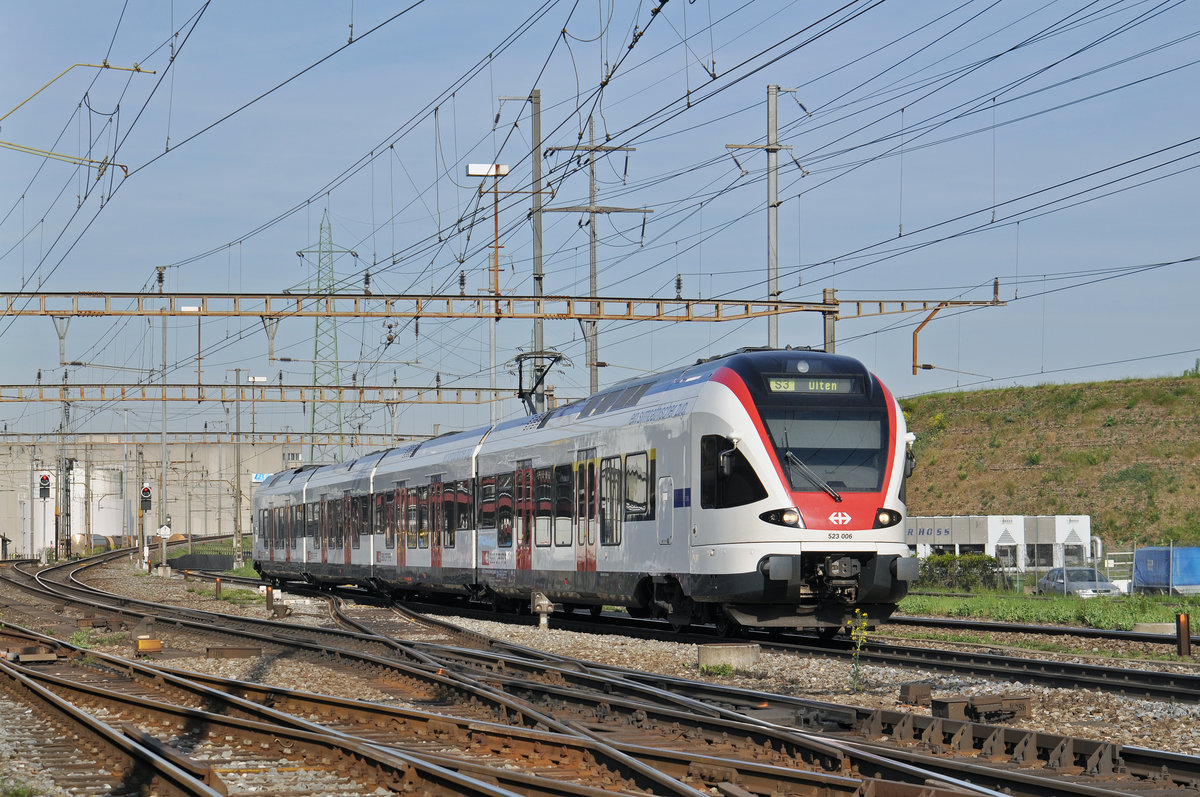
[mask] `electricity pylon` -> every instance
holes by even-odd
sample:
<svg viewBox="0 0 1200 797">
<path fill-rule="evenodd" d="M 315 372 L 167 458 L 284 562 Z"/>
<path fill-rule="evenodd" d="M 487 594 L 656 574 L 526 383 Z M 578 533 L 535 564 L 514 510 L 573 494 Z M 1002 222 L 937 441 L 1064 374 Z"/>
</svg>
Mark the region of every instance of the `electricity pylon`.
<svg viewBox="0 0 1200 797">
<path fill-rule="evenodd" d="M 318 388 L 341 387 L 340 369 L 338 357 L 337 316 L 320 314 L 315 317 L 313 367 L 314 398 L 310 411 L 310 441 L 308 462 L 315 463 L 342 460 L 342 410 L 340 402 L 316 400 Z M 316 249 L 300 250 L 297 255 L 317 254 L 315 277 L 311 293 L 315 297 L 329 297 L 335 293 L 336 282 L 333 263 L 335 252 L 348 253 L 357 259 L 357 253 L 344 249 L 334 249 L 331 228 L 327 209 L 322 216 L 319 244 Z M 325 442 L 318 443 L 319 438 Z"/>
</svg>

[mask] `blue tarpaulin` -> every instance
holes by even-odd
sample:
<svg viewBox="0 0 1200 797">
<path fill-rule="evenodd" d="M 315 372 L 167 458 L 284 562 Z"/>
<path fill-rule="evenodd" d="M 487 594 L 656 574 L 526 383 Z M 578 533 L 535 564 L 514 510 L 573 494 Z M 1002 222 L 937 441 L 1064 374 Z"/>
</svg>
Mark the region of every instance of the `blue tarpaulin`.
<svg viewBox="0 0 1200 797">
<path fill-rule="evenodd" d="M 1167 591 L 1172 588 L 1184 591 L 1194 591 L 1200 587 L 1200 547 L 1149 547 L 1135 550 L 1133 584 L 1135 588 L 1140 588 Z"/>
</svg>

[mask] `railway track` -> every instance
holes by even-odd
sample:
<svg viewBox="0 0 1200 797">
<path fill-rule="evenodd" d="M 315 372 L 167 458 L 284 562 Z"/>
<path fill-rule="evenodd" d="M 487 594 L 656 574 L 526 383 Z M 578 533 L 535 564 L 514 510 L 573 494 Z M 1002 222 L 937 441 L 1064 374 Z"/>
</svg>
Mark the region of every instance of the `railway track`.
<svg viewBox="0 0 1200 797">
<path fill-rule="evenodd" d="M 869 642 L 859 652 L 860 661 L 866 663 L 927 669 L 973 677 L 994 678 L 1001 682 L 1019 682 L 1058 687 L 1094 689 L 1121 695 L 1183 703 L 1200 703 L 1200 674 L 1090 664 L 1031 657 L 1001 655 L 993 651 L 977 651 Z M 715 641 L 720 636 L 715 630 L 695 629 L 680 635 L 661 622 L 609 617 L 595 618 L 566 613 L 555 613 L 552 622 L 554 628 L 596 634 L 616 633 L 642 638 L 674 640 L 703 644 Z M 843 638 L 820 640 L 806 634 L 770 634 L 751 632 L 744 636 L 768 649 L 791 652 L 799 655 L 853 658 L 853 643 Z M 420 610 L 524 624 L 536 624 L 537 618 L 492 613 L 461 606 L 450 609 L 440 605 L 410 604 Z"/>
<path fill-rule="evenodd" d="M 1174 646 L 1177 642 L 1175 633 L 1152 633 L 1115 629 L 1102 629 L 1072 626 L 1038 625 L 953 618 L 894 615 L 888 620 L 888 625 L 895 625 L 987 633 L 1011 633 L 1062 637 L 1066 636 L 1090 639 L 1159 644 Z M 1192 644 L 1200 645 L 1200 635 L 1192 634 L 1190 638 Z"/>
<path fill-rule="evenodd" d="M 296 707 L 291 716 L 352 716 L 365 729 L 375 721 L 356 717 L 382 717 L 386 734 L 403 719 L 435 740 L 473 739 L 476 727 L 496 728 L 495 736 L 479 737 L 484 748 L 539 749 L 517 766 L 536 779 L 534 761 L 546 759 L 545 750 L 571 749 L 562 766 L 569 772 L 572 760 L 619 778 L 649 793 L 691 793 L 699 789 L 727 789 L 728 794 L 817 793 L 933 794 L 986 793 L 995 788 L 1013 794 L 1197 794 L 1197 778 L 1188 756 L 1127 757 L 1119 746 L 966 722 L 933 721 L 920 715 L 867 711 L 607 668 L 462 635 L 446 645 L 447 630 L 423 631 L 424 641 L 407 642 L 394 639 L 397 623 L 410 633 L 420 618 L 396 616 L 387 608 L 371 606 L 354 610 L 357 632 L 293 627 L 285 633 L 273 622 L 266 633 L 288 648 L 328 658 L 333 638 L 338 664 L 356 660 L 373 673 L 426 685 L 424 689 L 447 695 L 423 721 L 385 711 L 378 703 L 334 708 Z M 231 683 L 228 692 L 278 709 L 296 699 L 286 689 Z M 205 623 L 190 610 L 160 623 Z M 638 781 L 640 767 L 653 771 L 666 781 Z M 785 781 L 784 772 L 803 773 L 806 783 Z M 474 767 L 460 750 L 444 757 Z M 372 645 L 370 653 L 350 651 L 351 642 Z M 483 706 L 483 714 L 467 715 L 463 706 Z M 385 744 L 374 732 L 362 736 L 376 746 Z M 942 791 L 906 791 L 933 783 Z M 398 748 L 416 749 L 416 741 L 397 741 Z M 120 600 L 122 612 L 140 612 L 127 603 Z M 110 597 L 103 606 L 119 603 Z"/>
</svg>

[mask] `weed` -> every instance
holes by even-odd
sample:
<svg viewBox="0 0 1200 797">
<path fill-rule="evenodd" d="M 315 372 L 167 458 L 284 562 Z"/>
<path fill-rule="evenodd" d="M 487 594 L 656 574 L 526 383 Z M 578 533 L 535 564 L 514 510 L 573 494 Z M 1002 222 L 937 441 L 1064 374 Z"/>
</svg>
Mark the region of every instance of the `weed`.
<svg viewBox="0 0 1200 797">
<path fill-rule="evenodd" d="M 850 676 L 850 684 L 852 691 L 861 692 L 865 689 L 865 676 L 862 670 L 860 658 L 861 651 L 868 638 L 868 615 L 857 607 L 854 612 L 855 618 L 849 627 L 850 636 L 854 646 L 852 664 Z"/>
<path fill-rule="evenodd" d="M 110 645 L 124 640 L 127 636 L 126 632 L 99 634 L 96 628 L 88 628 L 74 631 L 68 640 L 71 645 L 83 649 L 88 649 L 97 645 Z"/>
<path fill-rule="evenodd" d="M 727 677 L 733 674 L 733 667 L 726 663 L 711 665 L 701 665 L 699 669 L 701 675 L 716 677 Z"/>
<path fill-rule="evenodd" d="M 35 797 L 39 794 L 38 790 L 30 786 L 14 782 L 6 776 L 0 775 L 0 797 Z"/>
</svg>

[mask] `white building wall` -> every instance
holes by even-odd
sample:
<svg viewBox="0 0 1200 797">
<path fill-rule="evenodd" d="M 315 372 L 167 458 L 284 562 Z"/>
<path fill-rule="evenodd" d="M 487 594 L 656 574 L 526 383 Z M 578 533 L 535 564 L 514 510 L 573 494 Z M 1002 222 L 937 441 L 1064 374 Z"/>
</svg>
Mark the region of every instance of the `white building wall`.
<svg viewBox="0 0 1200 797">
<path fill-rule="evenodd" d="M 998 545 L 1016 545 L 1016 569 L 1023 573 L 1034 565 L 1026 546 L 1039 541 L 1043 544 L 1053 543 L 1053 561 L 1055 566 L 1063 566 L 1065 546 L 1081 546 L 1086 556 L 1092 555 L 1093 547 L 1089 515 L 1030 516 L 1010 515 L 968 516 L 986 518 L 987 536 L 984 553 L 996 557 Z M 937 547 L 950 547 L 956 552 L 961 552 L 961 546 L 970 542 L 964 535 L 955 533 L 954 528 L 959 525 L 965 527 L 970 524 L 956 524 L 952 516 L 909 516 L 906 521 L 906 542 L 915 549 L 918 557 L 930 556 Z M 1038 540 L 1033 532 L 1039 524 L 1039 518 L 1053 520 L 1054 539 Z"/>
</svg>

